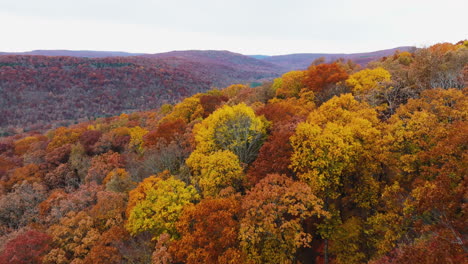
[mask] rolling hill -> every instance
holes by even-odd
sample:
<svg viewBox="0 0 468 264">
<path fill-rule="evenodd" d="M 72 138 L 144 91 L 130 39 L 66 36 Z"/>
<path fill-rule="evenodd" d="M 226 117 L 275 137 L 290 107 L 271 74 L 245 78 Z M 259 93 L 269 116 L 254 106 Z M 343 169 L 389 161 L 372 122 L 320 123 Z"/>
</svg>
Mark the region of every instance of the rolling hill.
<svg viewBox="0 0 468 264">
<path fill-rule="evenodd" d="M 351 60 L 360 65 L 365 66 L 369 62 L 375 60 L 394 54 L 395 51 L 410 51 L 415 49 L 415 47 L 409 46 L 404 46 L 395 48 L 376 51 L 372 52 L 358 53 L 347 54 L 343 53 L 332 54 L 326 53 L 311 53 L 293 54 L 273 56 L 256 55 L 252 55 L 251 57 L 280 66 L 288 71 L 294 70 L 305 69 L 316 59 L 323 57 L 328 62 L 336 60 L 342 58 L 346 60 Z"/>
<path fill-rule="evenodd" d="M 187 96 L 200 92 L 204 92 L 215 87 L 223 87 L 235 83 L 259 82 L 279 76 L 282 72 L 281 67 L 265 62 L 259 61 L 243 55 L 220 51 L 201 52 L 213 59 L 203 59 L 167 56 L 147 56 L 89 58 L 54 56 L 8 55 L 0 57 L 0 128 L 15 126 L 23 127 L 27 130 L 41 128 L 43 124 L 57 123 L 66 124 L 79 119 L 91 119 L 97 117 L 114 115 L 124 112 L 157 108 L 165 103 L 174 103 Z"/>
<path fill-rule="evenodd" d="M 295 54 L 275 56 L 248 56 L 227 51 L 201 50 L 177 51 L 154 54 L 137 54 L 121 52 L 92 51 L 42 50 L 20 53 L 0 53 L 0 129 L 19 127 L 29 130 L 44 128 L 43 124 L 68 124 L 72 122 L 139 110 L 155 109 L 165 103 L 175 103 L 185 97 L 217 87 L 223 87 L 237 83 L 260 83 L 266 80 L 271 80 L 288 71 L 307 68 L 314 59 L 324 56 L 328 62 L 340 58 L 351 59 L 357 63 L 364 64 L 374 59 L 393 54 L 395 50 L 407 50 L 413 47 L 402 47 L 368 53 L 350 54 Z"/>
<path fill-rule="evenodd" d="M 20 52 L 0 52 L 0 55 L 29 55 L 52 56 L 60 56 L 83 57 L 94 58 L 113 57 L 121 57 L 136 56 L 144 54 L 142 53 L 132 53 L 116 51 L 103 51 L 81 50 L 32 50 L 34 51 Z"/>
</svg>

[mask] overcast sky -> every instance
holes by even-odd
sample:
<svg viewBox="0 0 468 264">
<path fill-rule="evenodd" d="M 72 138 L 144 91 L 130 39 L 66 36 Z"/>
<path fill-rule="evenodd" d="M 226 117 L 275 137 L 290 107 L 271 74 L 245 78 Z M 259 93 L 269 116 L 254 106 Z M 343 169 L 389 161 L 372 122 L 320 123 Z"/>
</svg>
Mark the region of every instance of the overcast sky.
<svg viewBox="0 0 468 264">
<path fill-rule="evenodd" d="M 228 0 L 128 0 L 0 0 L 0 51 L 24 51 L 43 49 L 97 50 L 154 53 L 174 50 L 203 49 L 228 50 L 245 54 L 264 54 L 268 55 L 296 53 L 349 53 L 371 51 L 408 45 L 424 46 L 440 42 L 455 42 L 468 37 L 468 0 L 347 0 Z"/>
</svg>

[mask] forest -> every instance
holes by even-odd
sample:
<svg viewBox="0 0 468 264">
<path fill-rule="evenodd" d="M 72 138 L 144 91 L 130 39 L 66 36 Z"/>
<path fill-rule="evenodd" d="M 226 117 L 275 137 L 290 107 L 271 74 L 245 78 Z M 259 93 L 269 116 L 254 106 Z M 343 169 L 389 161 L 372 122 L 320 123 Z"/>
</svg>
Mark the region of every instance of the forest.
<svg viewBox="0 0 468 264">
<path fill-rule="evenodd" d="M 468 160 L 468 40 L 455 43 L 441 43 L 411 51 L 397 52 L 363 66 L 344 60 L 328 62 L 317 58 L 306 70 L 286 72 L 280 77 L 256 87 L 240 84 L 199 92 L 177 103 L 167 102 L 152 110 L 120 114 L 51 129 L 44 133 L 28 131 L 0 138 L 0 263 L 90 264 L 109 263 L 187 264 L 204 263 L 358 264 L 466 263 L 468 255 L 466 213 Z M 146 67 L 129 71 L 129 60 L 112 58 L 101 67 L 102 60 L 58 57 L 48 61 L 61 69 L 47 74 L 72 69 L 87 82 L 100 82 L 107 71 L 128 70 L 127 80 L 145 82 L 141 77 L 164 74 L 163 68 Z M 6 74 L 0 78 L 23 78 L 40 87 L 41 82 L 33 73 L 42 69 L 37 57 L 24 56 L 0 60 L 0 67 L 30 67 L 30 75 Z M 76 111 L 113 102 L 114 98 L 104 94 L 86 106 L 71 106 Z M 205 84 L 194 80 L 181 86 L 197 89 Z M 21 110 L 10 109 L 8 115 L 2 114 L 0 118 L 8 118 Z M 62 83 L 73 80 L 56 78 Z M 192 72 L 177 72 L 181 76 Z"/>
<path fill-rule="evenodd" d="M 87 58 L 56 56 L 0 55 L 0 136 L 12 135 L 22 131 L 45 130 L 61 126 L 66 126 L 81 121 L 93 120 L 99 117 L 108 117 L 140 110 L 141 111 L 159 108 L 162 104 L 178 102 L 184 98 L 200 92 L 205 92 L 214 87 L 222 87 L 234 83 L 260 82 L 265 79 L 276 77 L 284 71 L 280 67 L 239 54 L 221 51 L 205 51 L 193 55 L 188 52 L 181 55 L 175 54 L 161 54 L 157 57 L 153 56 L 114 57 L 104 58 Z"/>
</svg>

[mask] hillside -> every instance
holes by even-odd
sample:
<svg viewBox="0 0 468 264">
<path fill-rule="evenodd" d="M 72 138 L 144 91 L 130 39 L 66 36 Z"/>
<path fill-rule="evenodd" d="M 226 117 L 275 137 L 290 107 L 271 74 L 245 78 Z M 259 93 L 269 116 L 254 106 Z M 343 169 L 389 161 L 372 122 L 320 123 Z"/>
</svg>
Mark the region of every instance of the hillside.
<svg viewBox="0 0 468 264">
<path fill-rule="evenodd" d="M 173 57 L 129 57 L 95 58 L 28 56 L 18 55 L 0 56 L 0 127 L 17 126 L 27 129 L 39 128 L 53 122 L 72 122 L 78 119 L 114 115 L 123 112 L 156 108 L 165 103 L 174 103 L 186 96 L 235 83 L 244 83 L 257 82 L 279 76 L 280 72 L 277 66 L 255 60 L 243 55 L 224 52 L 215 53 L 228 56 L 229 60 L 224 61 L 226 56 L 217 59 L 201 60 Z"/>
<path fill-rule="evenodd" d="M 101 51 L 81 50 L 77 51 L 73 50 L 32 50 L 34 51 L 20 52 L 0 52 L 0 55 L 28 55 L 51 56 L 60 56 L 83 57 L 94 58 L 113 57 L 122 57 L 135 56 L 142 55 L 142 53 L 133 53 L 114 51 Z"/>
<path fill-rule="evenodd" d="M 468 40 L 457 44 L 443 43 L 409 53 L 398 53 L 371 63 L 368 68 L 334 62 L 315 65 L 304 71 L 292 71 L 254 88 L 244 85 L 233 85 L 217 90 L 204 91 L 199 80 L 172 64 L 175 60 L 111 58 L 97 60 L 66 57 L 15 56 L 2 61 L 4 86 L 19 78 L 25 92 L 9 95 L 10 100 L 25 100 L 20 94 L 28 94 L 31 101 L 38 97 L 38 105 L 25 105 L 31 109 L 43 109 L 54 100 L 64 106 L 64 113 L 73 115 L 72 110 L 86 112 L 88 107 L 111 106 L 125 100 L 131 108 L 146 102 L 150 96 L 136 101 L 141 92 L 164 91 L 155 81 L 167 82 L 176 87 L 197 87 L 199 93 L 186 97 L 181 102 L 141 112 L 125 113 L 57 128 L 43 133 L 32 131 L 0 138 L 0 263 L 34 264 L 157 263 L 198 264 L 304 263 L 371 264 L 403 264 L 466 263 L 466 212 L 468 124 Z M 80 105 L 67 97 L 85 96 L 90 105 Z M 103 87 L 99 97 L 84 88 Z M 72 94 L 61 86 L 67 83 L 76 89 Z M 122 83 L 134 87 L 122 90 Z"/>
<path fill-rule="evenodd" d="M 415 47 L 407 46 L 403 46 L 405 47 L 400 47 L 372 52 L 356 53 L 349 54 L 341 53 L 342 54 L 316 53 L 290 54 L 286 55 L 270 56 L 254 55 L 252 57 L 280 66 L 288 71 L 306 69 L 311 63 L 313 61 L 319 58 L 324 58 L 326 62 L 330 62 L 339 59 L 351 60 L 354 62 L 363 66 L 372 61 L 380 59 L 380 58 L 393 55 L 397 50 L 401 52 L 407 51 L 411 51 L 415 49 Z"/>
</svg>

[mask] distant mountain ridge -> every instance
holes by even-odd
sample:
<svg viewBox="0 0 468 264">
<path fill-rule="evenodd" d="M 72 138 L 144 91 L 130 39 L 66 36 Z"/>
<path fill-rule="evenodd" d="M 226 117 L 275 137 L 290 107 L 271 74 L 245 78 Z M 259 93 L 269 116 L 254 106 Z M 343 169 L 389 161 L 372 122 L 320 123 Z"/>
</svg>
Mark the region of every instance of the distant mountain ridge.
<svg viewBox="0 0 468 264">
<path fill-rule="evenodd" d="M 164 53 L 148 54 L 141 55 L 142 57 L 153 58 L 160 58 L 169 59 L 167 58 L 181 59 L 193 61 L 196 61 L 200 63 L 215 64 L 232 67 L 237 67 L 239 66 L 246 67 L 245 70 L 251 70 L 251 69 L 269 72 L 273 70 L 280 71 L 284 70 L 281 65 L 279 65 L 265 61 L 241 54 L 228 51 L 206 50 L 189 50 L 185 51 L 173 51 Z"/>
<path fill-rule="evenodd" d="M 112 57 L 118 57 L 139 56 L 145 53 L 134 53 L 115 51 L 103 51 L 81 50 L 32 50 L 34 51 L 20 52 L 0 52 L 0 55 L 28 55 L 51 56 L 59 56 L 82 57 L 95 58 Z"/>
<path fill-rule="evenodd" d="M 316 59 L 323 57 L 327 63 L 341 58 L 347 60 L 351 60 L 356 63 L 364 66 L 371 61 L 376 60 L 380 58 L 394 54 L 397 50 L 402 52 L 414 50 L 417 47 L 411 46 L 402 46 L 400 47 L 370 52 L 356 53 L 348 53 L 350 54 L 342 53 L 303 53 L 283 55 L 268 56 L 266 55 L 251 55 L 251 57 L 280 66 L 284 68 L 288 71 L 295 70 L 305 69 Z"/>
<path fill-rule="evenodd" d="M 268 72 L 275 71 L 283 73 L 288 71 L 305 69 L 316 59 L 323 57 L 328 62 L 341 58 L 346 60 L 350 59 L 356 63 L 364 66 L 370 61 L 394 54 L 395 51 L 410 51 L 417 48 L 413 46 L 403 46 L 394 48 L 369 52 L 353 53 L 298 53 L 282 55 L 245 55 L 223 50 L 189 50 L 175 51 L 151 54 L 143 53 L 134 53 L 115 51 L 70 50 L 37 50 L 25 52 L 0 52 L 0 55 L 26 55 L 83 57 L 94 58 L 117 57 L 128 57 L 139 56 L 147 58 L 172 59 L 176 62 L 181 60 L 186 61 L 231 67 L 244 66 L 246 71 L 252 69 Z"/>
<path fill-rule="evenodd" d="M 0 53 L 0 129 L 13 126 L 28 129 L 41 128 L 43 124 L 66 124 L 78 120 L 119 114 L 123 112 L 142 111 L 159 107 L 164 103 L 175 103 L 186 97 L 215 88 L 222 88 L 232 84 L 241 83 L 246 84 L 259 83 L 276 78 L 289 71 L 306 69 L 316 59 L 323 56 L 328 62 L 339 58 L 350 59 L 363 65 L 372 60 L 391 55 L 397 50 L 409 50 L 414 47 L 401 47 L 368 53 L 346 54 L 296 54 L 273 56 L 248 56 L 227 51 L 205 50 L 176 51 L 154 54 L 140 54 L 120 52 L 92 51 L 41 50 L 22 53 Z"/>
</svg>

